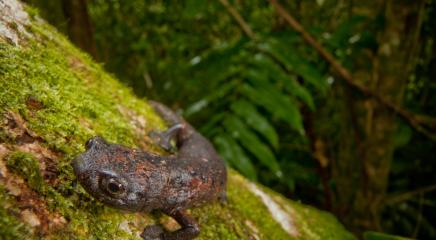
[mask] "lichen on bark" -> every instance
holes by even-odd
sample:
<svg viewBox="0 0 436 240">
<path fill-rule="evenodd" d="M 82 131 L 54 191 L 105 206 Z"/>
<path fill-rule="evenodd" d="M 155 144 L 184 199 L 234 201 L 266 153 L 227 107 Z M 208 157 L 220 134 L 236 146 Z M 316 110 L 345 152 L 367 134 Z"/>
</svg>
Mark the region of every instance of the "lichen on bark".
<svg viewBox="0 0 436 240">
<path fill-rule="evenodd" d="M 56 239 L 137 239 L 144 226 L 157 222 L 162 223 L 167 229 L 174 230 L 179 226 L 173 220 L 158 213 L 128 213 L 107 207 L 91 197 L 76 182 L 69 162 L 84 149 L 83 144 L 90 136 L 100 135 L 112 142 L 159 152 L 147 136 L 149 130 L 165 128 L 162 121 L 155 115 L 145 100 L 136 98 L 131 90 L 119 83 L 114 77 L 107 73 L 87 55 L 81 52 L 53 28 L 40 20 L 34 10 L 26 7 L 18 7 L 28 12 L 27 20 L 18 22 L 21 27 L 8 28 L 13 34 L 0 32 L 0 239 L 30 239 L 35 238 Z M 286 199 L 273 191 L 250 182 L 234 171 L 229 171 L 228 203 L 224 205 L 215 202 L 190 211 L 200 223 L 202 229 L 199 239 L 355 239 L 332 215 Z M 2 5 L 21 4 L 12 0 L 0 0 Z M 12 18 L 1 17 L 0 24 L 9 24 L 4 20 Z"/>
</svg>

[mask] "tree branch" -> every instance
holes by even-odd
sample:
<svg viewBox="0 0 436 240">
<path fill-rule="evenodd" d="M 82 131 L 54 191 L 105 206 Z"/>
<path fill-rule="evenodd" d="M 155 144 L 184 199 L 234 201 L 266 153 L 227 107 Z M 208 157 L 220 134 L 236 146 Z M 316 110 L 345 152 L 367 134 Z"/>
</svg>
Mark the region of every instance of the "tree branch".
<svg viewBox="0 0 436 240">
<path fill-rule="evenodd" d="M 373 98 L 383 105 L 387 107 L 387 108 L 400 116 L 416 130 L 426 136 L 433 141 L 436 141 L 436 134 L 428 132 L 422 125 L 426 123 L 425 121 L 421 121 L 422 117 L 417 116 L 395 104 L 392 102 L 366 87 L 355 81 L 350 73 L 346 68 L 342 66 L 340 62 L 333 57 L 321 44 L 310 35 L 295 18 L 288 13 L 276 0 L 268 0 L 276 9 L 278 14 L 285 19 L 288 24 L 296 31 L 301 34 L 304 40 L 310 45 L 317 50 L 320 55 L 331 65 L 333 69 L 337 71 L 339 75 L 343 78 L 348 85 L 358 90 L 365 95 Z M 429 122 L 435 123 L 436 121 L 434 119 Z"/>
<path fill-rule="evenodd" d="M 295 18 L 291 15 L 275 0 L 268 0 L 276 9 L 279 15 L 284 18 L 293 29 L 302 35 L 303 39 L 310 45 L 317 50 L 320 55 L 332 66 L 345 81 L 348 85 L 356 89 L 365 95 L 373 98 L 393 112 L 397 114 L 407 122 L 412 127 L 417 131 L 433 141 L 436 141 L 436 134 L 428 131 L 426 129 L 423 125 L 427 125 L 434 129 L 436 128 L 436 119 L 426 116 L 414 114 L 402 108 L 368 88 L 355 81 L 349 71 L 337 60 L 316 40 L 309 34 Z M 251 39 L 255 40 L 255 34 L 248 24 L 230 3 L 226 0 L 219 0 L 220 2 L 232 16 L 247 36 Z"/>
<path fill-rule="evenodd" d="M 384 201 L 386 205 L 391 205 L 400 203 L 406 201 L 415 197 L 418 195 L 426 193 L 433 191 L 436 191 L 436 185 L 430 185 L 432 186 L 428 186 L 421 188 L 417 189 L 413 191 L 403 193 L 392 196 L 387 197 L 385 201 Z"/>
<path fill-rule="evenodd" d="M 255 37 L 255 35 L 251 28 L 245 21 L 242 17 L 236 10 L 234 7 L 229 4 L 228 0 L 219 0 L 220 2 L 227 10 L 232 16 L 239 25 L 243 31 L 250 39 L 254 39 Z"/>
</svg>

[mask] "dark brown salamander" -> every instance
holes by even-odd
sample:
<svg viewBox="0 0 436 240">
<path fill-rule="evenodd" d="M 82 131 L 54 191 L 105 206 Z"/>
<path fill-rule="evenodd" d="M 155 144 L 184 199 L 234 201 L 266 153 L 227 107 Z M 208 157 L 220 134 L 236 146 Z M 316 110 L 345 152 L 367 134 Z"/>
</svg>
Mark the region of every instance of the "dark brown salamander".
<svg viewBox="0 0 436 240">
<path fill-rule="evenodd" d="M 170 141 L 174 138 L 179 152 L 169 156 L 162 156 L 137 149 L 132 149 L 121 145 L 107 143 L 102 137 L 94 137 L 86 142 L 86 151 L 75 158 L 72 164 L 78 180 L 88 193 L 104 203 L 116 208 L 134 211 L 143 211 L 160 210 L 172 217 L 181 225 L 181 229 L 173 232 L 168 232 L 156 225 L 146 227 L 141 236 L 145 239 L 186 240 L 194 238 L 199 234 L 199 227 L 195 220 L 186 213 L 185 209 L 218 199 L 225 199 L 226 181 L 227 177 L 225 164 L 216 152 L 211 143 L 179 116 L 160 103 L 151 102 L 154 109 L 171 126 L 166 132 L 154 134 L 160 146 L 168 150 L 171 146 Z"/>
</svg>

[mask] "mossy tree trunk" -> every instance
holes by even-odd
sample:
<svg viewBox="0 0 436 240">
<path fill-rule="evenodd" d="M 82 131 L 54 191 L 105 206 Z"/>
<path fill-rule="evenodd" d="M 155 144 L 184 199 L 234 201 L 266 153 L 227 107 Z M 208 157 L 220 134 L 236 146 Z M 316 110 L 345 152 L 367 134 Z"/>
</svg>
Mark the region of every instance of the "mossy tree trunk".
<svg viewBox="0 0 436 240">
<path fill-rule="evenodd" d="M 333 178 L 341 191 L 338 195 L 338 206 L 349 206 L 349 209 L 339 209 L 348 225 L 356 227 L 356 232 L 370 229 L 381 230 L 380 219 L 384 200 L 388 185 L 395 144 L 394 134 L 397 128 L 397 119 L 394 113 L 390 112 L 380 103 L 372 99 L 364 99 L 360 96 L 351 96 L 349 87 L 339 90 L 343 100 L 341 139 L 339 144 L 337 160 L 334 164 Z M 376 34 L 378 49 L 357 61 L 355 76 L 362 84 L 369 87 L 372 91 L 398 105 L 402 103 L 403 95 L 410 72 L 414 67 L 419 41 L 420 28 L 425 1 L 398 1 L 386 0 L 377 2 L 355 1 L 354 11 L 360 14 L 364 13 L 368 18 L 380 21 L 381 26 Z"/>
<path fill-rule="evenodd" d="M 71 160 L 84 149 L 83 144 L 91 136 L 100 135 L 109 141 L 160 153 L 147 137 L 148 131 L 164 128 L 162 122 L 153 112 L 146 102 L 135 97 L 132 92 L 107 73 L 88 56 L 76 48 L 54 29 L 39 18 L 33 9 L 24 6 L 15 0 L 0 0 L 0 219 L 0 239 L 138 239 L 144 226 L 158 222 L 171 231 L 179 227 L 174 221 L 158 213 L 127 213 L 107 207 L 91 197 L 77 183 L 70 164 Z M 213 203 L 191 210 L 191 214 L 198 220 L 202 229 L 199 239 L 355 239 L 332 215 L 286 199 L 270 190 L 252 183 L 230 170 L 228 188 L 228 204 Z"/>
</svg>

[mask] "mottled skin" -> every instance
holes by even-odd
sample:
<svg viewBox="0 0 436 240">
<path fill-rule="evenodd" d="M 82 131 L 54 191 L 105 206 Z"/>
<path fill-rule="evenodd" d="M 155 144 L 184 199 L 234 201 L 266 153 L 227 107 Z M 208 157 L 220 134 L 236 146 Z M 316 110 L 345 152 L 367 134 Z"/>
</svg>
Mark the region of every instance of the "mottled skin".
<svg viewBox="0 0 436 240">
<path fill-rule="evenodd" d="M 109 205 L 116 208 L 133 211 L 143 211 L 160 210 L 172 217 L 182 226 L 179 230 L 172 232 L 164 231 L 156 225 L 146 227 L 141 236 L 145 239 L 162 239 L 187 240 L 196 237 L 199 233 L 199 226 L 192 217 L 185 213 L 184 209 L 196 206 L 218 199 L 225 200 L 225 193 L 227 173 L 224 163 L 208 140 L 198 133 L 185 121 L 163 105 L 155 102 L 151 102 L 154 109 L 172 127 L 163 133 L 154 133 L 152 137 L 157 141 L 160 146 L 167 150 L 171 148 L 170 140 L 174 139 L 178 149 L 177 153 L 169 156 L 162 156 L 137 149 L 132 149 L 121 145 L 107 143 L 102 137 L 94 137 L 86 142 L 86 151 L 78 156 L 73 162 L 74 171 L 79 181 L 89 194 Z"/>
</svg>

